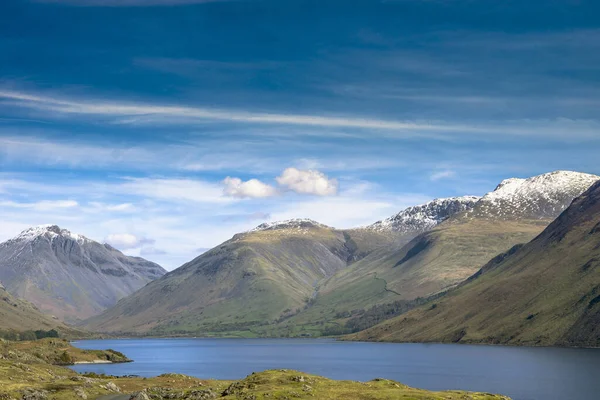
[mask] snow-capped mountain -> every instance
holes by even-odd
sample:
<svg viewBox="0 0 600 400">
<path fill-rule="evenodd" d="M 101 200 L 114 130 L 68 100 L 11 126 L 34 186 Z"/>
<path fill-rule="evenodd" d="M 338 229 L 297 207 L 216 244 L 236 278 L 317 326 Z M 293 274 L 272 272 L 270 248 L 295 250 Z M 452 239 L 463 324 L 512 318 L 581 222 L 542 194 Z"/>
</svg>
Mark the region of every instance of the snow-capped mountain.
<svg viewBox="0 0 600 400">
<path fill-rule="evenodd" d="M 574 198 L 578 197 L 592 186 L 596 182 L 600 180 L 600 176 L 590 174 L 568 171 L 555 171 L 526 179 L 514 178 L 503 180 L 493 192 L 488 193 L 474 206 L 467 216 L 488 217 L 506 219 L 554 219 L 571 204 Z"/>
<path fill-rule="evenodd" d="M 263 223 L 247 232 L 252 232 L 272 230 L 304 230 L 312 228 L 318 228 L 333 229 L 326 225 L 320 223 L 311 219 L 305 218 L 298 218 L 286 220 Z"/>
<path fill-rule="evenodd" d="M 480 198 L 475 196 L 460 197 L 437 199 L 421 205 L 410 207 L 386 219 L 365 227 L 365 229 L 380 231 L 384 232 L 387 231 L 397 232 L 405 234 L 411 233 L 418 234 L 429 230 L 433 228 L 443 221 L 456 214 L 467 211 L 473 208 Z"/>
<path fill-rule="evenodd" d="M 482 197 L 471 196 L 437 199 L 422 205 L 410 207 L 386 219 L 363 228 L 381 232 L 420 233 L 428 231 L 449 218 L 455 216 L 509 219 L 554 219 L 569 206 L 573 199 L 579 196 L 593 185 L 600 177 L 595 175 L 569 171 L 556 171 L 525 179 L 517 178 L 506 179 L 499 184 L 494 191 L 488 193 Z"/>
<path fill-rule="evenodd" d="M 28 241 L 34 240 L 39 237 L 45 237 L 50 240 L 59 237 L 69 238 L 81 244 L 92 241 L 84 236 L 72 233 L 55 225 L 41 225 L 39 226 L 31 227 L 21 232 L 20 234 L 4 243 L 0 244 L 1 245 L 11 242 Z"/>
<path fill-rule="evenodd" d="M 113 305 L 121 298 L 127 296 L 151 281 L 165 274 L 165 270 L 156 264 L 138 257 L 127 256 L 107 244 L 102 244 L 54 225 L 45 225 L 27 229 L 12 239 L 0 244 L 0 279 L 10 293 L 33 303 L 41 310 L 66 320 L 85 318 L 98 313 Z"/>
</svg>

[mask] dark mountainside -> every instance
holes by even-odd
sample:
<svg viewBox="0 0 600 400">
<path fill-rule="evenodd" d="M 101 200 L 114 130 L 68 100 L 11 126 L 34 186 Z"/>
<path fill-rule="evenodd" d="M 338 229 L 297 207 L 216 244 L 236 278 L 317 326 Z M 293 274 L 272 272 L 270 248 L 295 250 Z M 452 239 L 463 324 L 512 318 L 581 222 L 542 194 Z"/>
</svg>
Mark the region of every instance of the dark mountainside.
<svg viewBox="0 0 600 400">
<path fill-rule="evenodd" d="M 43 312 L 66 321 L 74 321 L 95 315 L 112 306 L 120 299 L 134 292 L 149 282 L 163 275 L 166 271 L 158 265 L 141 258 L 127 256 L 107 244 L 101 244 L 56 226 L 43 226 L 26 230 L 14 238 L 0 244 L 0 279 L 10 293 L 34 304 Z"/>
<path fill-rule="evenodd" d="M 441 298 L 354 336 L 353 339 L 371 340 L 423 342 L 448 342 L 574 346 L 600 346 L 600 181 L 578 199 L 537 237 L 528 244 L 516 247 L 492 260 L 473 277 L 456 289 L 449 292 Z"/>
</svg>

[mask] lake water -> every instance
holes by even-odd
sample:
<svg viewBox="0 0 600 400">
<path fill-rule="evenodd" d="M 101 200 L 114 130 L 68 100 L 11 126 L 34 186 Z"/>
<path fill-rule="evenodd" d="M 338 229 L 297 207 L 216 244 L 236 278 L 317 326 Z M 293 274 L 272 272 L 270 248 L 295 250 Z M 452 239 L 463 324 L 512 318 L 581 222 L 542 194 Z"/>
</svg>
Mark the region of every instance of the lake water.
<svg viewBox="0 0 600 400">
<path fill-rule="evenodd" d="M 78 341 L 73 344 L 82 349 L 115 349 L 134 359 L 134 363 L 107 365 L 79 365 L 72 368 L 80 373 L 86 371 L 116 375 L 155 376 L 166 372 L 181 373 L 205 379 L 240 379 L 255 371 L 284 368 L 298 370 L 335 379 L 367 381 L 377 377 L 391 379 L 416 387 L 434 390 L 455 389 L 498 393 L 510 396 L 515 400 L 600 400 L 600 349 L 566 349 L 437 344 L 404 344 L 349 342 L 315 339 L 122 339 Z"/>
</svg>

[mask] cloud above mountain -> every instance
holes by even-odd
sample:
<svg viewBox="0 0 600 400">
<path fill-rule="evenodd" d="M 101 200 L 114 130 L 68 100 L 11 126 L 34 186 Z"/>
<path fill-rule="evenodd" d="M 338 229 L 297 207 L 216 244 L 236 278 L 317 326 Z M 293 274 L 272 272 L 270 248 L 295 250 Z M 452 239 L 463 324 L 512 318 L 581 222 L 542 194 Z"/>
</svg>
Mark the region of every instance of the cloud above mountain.
<svg viewBox="0 0 600 400">
<path fill-rule="evenodd" d="M 292 167 L 284 170 L 281 175 L 275 178 L 278 187 L 273 186 L 254 178 L 246 181 L 235 177 L 226 177 L 223 181 L 223 195 L 240 199 L 249 198 L 262 198 L 273 197 L 288 192 L 292 192 L 303 195 L 328 196 L 332 196 L 338 194 L 338 181 L 335 179 L 331 179 L 324 173 L 314 169 L 302 170 Z"/>
<path fill-rule="evenodd" d="M 277 183 L 282 187 L 300 194 L 310 194 L 320 196 L 329 196 L 337 194 L 338 188 L 338 181 L 335 179 L 330 179 L 322 172 L 315 170 L 300 170 L 292 167 L 283 171 L 282 175 L 276 178 Z"/>
<path fill-rule="evenodd" d="M 154 244 L 155 240 L 143 237 L 141 237 L 128 233 L 117 233 L 115 234 L 110 234 L 105 238 L 105 242 L 116 248 L 123 250 L 128 250 L 138 248 L 145 246 L 150 246 Z"/>
<path fill-rule="evenodd" d="M 262 198 L 274 196 L 277 194 L 277 189 L 256 179 L 251 179 L 244 182 L 240 178 L 228 177 L 223 180 L 224 186 L 223 193 L 228 196 L 239 198 Z"/>
</svg>

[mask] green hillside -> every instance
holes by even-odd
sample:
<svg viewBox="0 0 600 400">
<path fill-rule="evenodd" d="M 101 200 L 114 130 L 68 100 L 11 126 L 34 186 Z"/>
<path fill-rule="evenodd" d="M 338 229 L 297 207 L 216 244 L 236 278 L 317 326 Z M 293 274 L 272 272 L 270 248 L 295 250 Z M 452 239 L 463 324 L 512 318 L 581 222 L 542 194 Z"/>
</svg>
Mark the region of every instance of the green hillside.
<svg viewBox="0 0 600 400">
<path fill-rule="evenodd" d="M 283 226 L 240 234 L 126 298 L 105 313 L 88 321 L 85 326 L 90 330 L 133 333 L 164 334 L 232 334 L 253 335 L 252 331 L 255 327 L 274 324 L 309 307 L 319 289 L 320 282 L 346 267 L 355 260 L 372 251 L 374 246 L 382 246 L 394 239 L 394 235 L 388 233 L 339 231 L 311 221 L 292 226 Z"/>
<path fill-rule="evenodd" d="M 83 333 L 75 329 L 68 327 L 58 320 L 42 313 L 35 306 L 28 302 L 17 298 L 8 293 L 1 284 L 0 286 L 0 329 L 4 334 L 13 333 L 21 333 L 27 331 L 34 331 L 39 330 L 48 331 L 54 329 L 67 336 L 81 336 Z"/>
<path fill-rule="evenodd" d="M 439 299 L 351 337 L 355 339 L 366 340 L 436 342 L 463 342 L 540 345 L 600 346 L 600 182 L 579 198 L 541 234 L 529 243 L 491 261 L 467 282 Z"/>
</svg>

